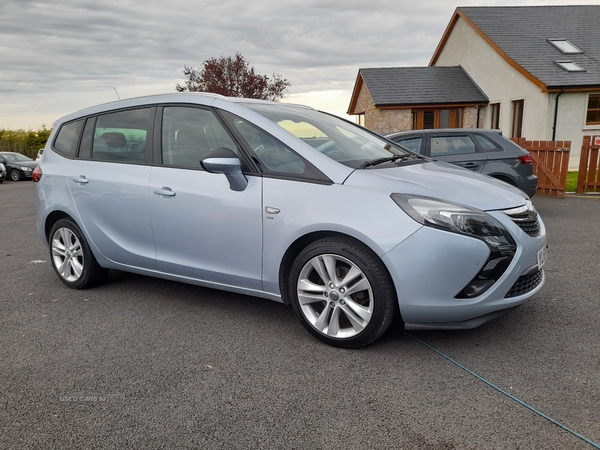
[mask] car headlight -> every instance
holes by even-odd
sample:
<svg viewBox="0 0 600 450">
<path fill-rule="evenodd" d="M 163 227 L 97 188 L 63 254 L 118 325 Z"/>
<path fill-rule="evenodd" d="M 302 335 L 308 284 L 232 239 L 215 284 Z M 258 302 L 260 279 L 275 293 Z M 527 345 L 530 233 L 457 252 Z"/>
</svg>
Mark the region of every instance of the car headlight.
<svg viewBox="0 0 600 450">
<path fill-rule="evenodd" d="M 22 166 L 21 169 L 21 170 L 26 171 L 32 171 L 33 169 L 31 168 Z"/>
<path fill-rule="evenodd" d="M 511 236 L 501 223 L 491 216 L 483 211 L 463 205 L 457 204 L 434 198 L 422 196 L 399 194 L 392 194 L 391 198 L 412 218 L 423 225 L 476 238 L 482 240 L 490 247 L 494 249 L 500 249 L 506 246 L 513 247 L 515 243 Z"/>
</svg>

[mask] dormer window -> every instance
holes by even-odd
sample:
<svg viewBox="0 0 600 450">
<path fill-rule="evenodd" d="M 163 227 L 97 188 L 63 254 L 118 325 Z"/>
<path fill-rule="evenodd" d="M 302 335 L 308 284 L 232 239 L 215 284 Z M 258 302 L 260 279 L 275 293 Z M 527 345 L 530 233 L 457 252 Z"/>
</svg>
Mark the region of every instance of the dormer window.
<svg viewBox="0 0 600 450">
<path fill-rule="evenodd" d="M 555 65 L 556 64 L 564 70 L 568 72 L 584 72 L 587 70 L 586 69 L 579 65 L 571 61 L 555 61 Z"/>
<path fill-rule="evenodd" d="M 548 39 L 548 42 L 564 54 L 580 54 L 584 52 L 566 39 Z"/>
</svg>

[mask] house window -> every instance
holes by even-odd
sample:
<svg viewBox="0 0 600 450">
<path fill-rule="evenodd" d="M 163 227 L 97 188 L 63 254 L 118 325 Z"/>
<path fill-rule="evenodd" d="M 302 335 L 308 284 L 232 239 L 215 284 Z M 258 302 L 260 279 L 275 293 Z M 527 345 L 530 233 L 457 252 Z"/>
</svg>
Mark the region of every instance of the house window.
<svg viewBox="0 0 600 450">
<path fill-rule="evenodd" d="M 586 120 L 586 125 L 596 125 L 600 124 L 600 94 L 593 94 L 589 95 L 587 111 Z"/>
<path fill-rule="evenodd" d="M 555 61 L 556 64 L 564 70 L 568 72 L 584 72 L 587 70 L 586 69 L 579 65 L 571 61 Z"/>
<path fill-rule="evenodd" d="M 511 133 L 511 137 L 515 138 L 522 137 L 523 118 L 524 100 L 516 100 L 512 102 L 512 118 Z"/>
<path fill-rule="evenodd" d="M 499 125 L 500 109 L 500 103 L 493 103 L 495 104 L 490 104 L 490 117 L 491 121 L 490 124 L 490 128 L 495 129 L 500 129 Z"/>
<path fill-rule="evenodd" d="M 565 54 L 577 54 L 584 52 L 569 41 L 565 39 L 548 39 L 548 42 L 560 51 Z"/>
<path fill-rule="evenodd" d="M 359 114 L 357 117 L 357 124 L 360 126 L 364 127 L 365 125 L 365 115 L 363 114 Z"/>
<path fill-rule="evenodd" d="M 413 130 L 426 129 L 449 128 L 458 128 L 462 127 L 463 108 L 454 108 L 450 109 L 444 108 L 438 108 L 436 109 L 426 109 L 428 110 L 413 109 L 412 113 L 413 125 Z"/>
</svg>

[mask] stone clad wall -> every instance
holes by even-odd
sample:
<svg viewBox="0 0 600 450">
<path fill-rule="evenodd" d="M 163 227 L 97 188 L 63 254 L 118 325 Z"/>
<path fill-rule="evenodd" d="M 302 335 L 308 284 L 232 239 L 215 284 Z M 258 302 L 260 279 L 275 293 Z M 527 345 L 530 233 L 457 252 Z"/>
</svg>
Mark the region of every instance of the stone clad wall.
<svg viewBox="0 0 600 450">
<path fill-rule="evenodd" d="M 364 123 L 365 127 L 379 134 L 386 134 L 412 130 L 412 108 L 384 109 L 377 109 L 369 92 L 366 84 L 362 84 L 353 113 L 358 114 L 364 114 Z M 467 107 L 463 109 L 463 128 L 477 128 L 477 107 Z M 484 108 L 481 111 L 480 123 L 482 123 Z"/>
</svg>

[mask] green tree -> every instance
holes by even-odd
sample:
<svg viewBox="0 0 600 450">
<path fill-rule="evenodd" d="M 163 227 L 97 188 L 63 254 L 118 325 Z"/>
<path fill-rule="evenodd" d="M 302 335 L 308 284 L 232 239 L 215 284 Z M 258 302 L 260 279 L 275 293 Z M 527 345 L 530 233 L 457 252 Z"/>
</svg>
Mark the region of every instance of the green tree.
<svg viewBox="0 0 600 450">
<path fill-rule="evenodd" d="M 287 79 L 283 79 L 279 74 L 275 74 L 270 78 L 265 75 L 256 74 L 254 70 L 239 52 L 233 57 L 210 58 L 204 61 L 201 68 L 183 67 L 184 83 L 176 85 L 176 91 L 181 92 L 209 92 L 231 97 L 243 97 L 277 101 L 284 96 L 284 92 L 291 84 Z"/>
</svg>

